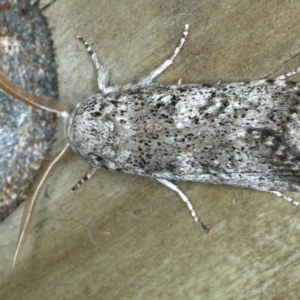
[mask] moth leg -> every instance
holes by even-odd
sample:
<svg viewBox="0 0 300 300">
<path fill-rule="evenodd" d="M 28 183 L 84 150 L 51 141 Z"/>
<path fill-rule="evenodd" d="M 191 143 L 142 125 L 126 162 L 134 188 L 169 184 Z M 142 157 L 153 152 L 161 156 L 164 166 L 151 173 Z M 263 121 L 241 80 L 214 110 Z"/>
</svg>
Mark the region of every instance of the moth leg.
<svg viewBox="0 0 300 300">
<path fill-rule="evenodd" d="M 71 192 L 73 192 L 77 190 L 79 188 L 87 181 L 92 178 L 95 173 L 96 173 L 97 169 L 93 168 L 91 168 L 85 175 L 85 176 L 81 179 L 71 188 Z"/>
<path fill-rule="evenodd" d="M 297 74 L 300 72 L 300 67 L 298 68 L 297 69 L 285 74 L 278 76 L 273 79 L 277 80 L 283 80 L 287 79 L 287 78 Z"/>
<path fill-rule="evenodd" d="M 92 48 L 84 38 L 78 35 L 77 38 L 80 42 L 82 42 L 91 58 L 95 67 L 97 74 L 97 78 L 98 88 L 103 94 L 107 94 L 115 91 L 119 89 L 116 85 L 111 87 L 107 86 L 108 85 L 109 77 L 109 72 L 106 66 L 100 63 L 100 62 L 97 55 L 93 50 Z"/>
<path fill-rule="evenodd" d="M 55 0 L 50 0 L 50 1 L 39 9 L 42 11 L 44 11 L 49 7 L 57 1 Z M 38 0 L 33 3 L 36 4 L 36 3 L 39 4 L 40 2 L 40 0 Z"/>
<path fill-rule="evenodd" d="M 187 196 L 174 184 L 166 179 L 156 178 L 157 181 L 169 188 L 176 192 L 186 204 L 191 214 L 195 221 L 196 222 L 200 222 L 201 225 L 204 230 L 208 232 L 209 230 L 202 222 L 198 217 L 194 209 Z"/>
<path fill-rule="evenodd" d="M 298 207 L 300 207 L 300 202 L 296 201 L 292 198 L 285 195 L 278 191 L 268 191 L 272 194 L 276 195 L 276 196 L 281 198 L 294 205 Z"/>
<path fill-rule="evenodd" d="M 172 57 L 164 62 L 163 64 L 153 71 L 145 78 L 141 80 L 139 84 L 146 85 L 150 84 L 153 80 L 156 77 L 160 74 L 171 65 L 176 57 L 179 53 L 183 46 L 186 40 L 186 38 L 188 34 L 189 25 L 185 23 L 185 27 L 183 33 L 183 37 L 181 38 L 179 46 L 176 48 Z"/>
</svg>

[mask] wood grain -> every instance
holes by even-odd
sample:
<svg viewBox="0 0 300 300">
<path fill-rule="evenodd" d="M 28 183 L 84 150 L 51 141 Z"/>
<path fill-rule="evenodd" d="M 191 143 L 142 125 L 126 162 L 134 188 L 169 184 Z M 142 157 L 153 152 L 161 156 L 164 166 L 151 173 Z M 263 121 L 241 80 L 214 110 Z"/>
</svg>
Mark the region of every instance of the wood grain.
<svg viewBox="0 0 300 300">
<path fill-rule="evenodd" d="M 71 161 L 62 166 L 49 181 L 39 202 L 31 234 L 14 270 L 11 269 L 21 215 L 22 206 L 0 225 L 0 299 L 233 299 L 296 299 L 299 294 L 299 249 L 300 210 L 271 195 L 245 189 L 181 182 L 180 186 L 189 196 L 201 218 L 211 229 L 208 235 L 194 222 L 185 206 L 173 192 L 150 180 L 120 173 L 99 172 L 94 178 L 73 195 L 68 191 L 89 167 L 75 156 Z M 300 65 L 300 8 L 299 1 L 158 1 L 65 1 L 56 2 L 45 11 L 50 23 L 56 48 L 60 87 L 60 98 L 70 109 L 83 98 L 97 91 L 95 73 L 83 48 L 75 39 L 76 34 L 80 34 L 93 44 L 95 50 L 111 70 L 112 84 L 123 84 L 147 74 L 173 53 L 181 35 L 184 24 L 190 23 L 190 32 L 185 47 L 173 66 L 157 80 L 165 84 L 176 84 L 181 77 L 184 83 L 208 83 L 252 80 L 289 71 Z M 53 153 L 63 146 L 63 130 L 59 129 Z M 300 200 L 299 193 L 288 194 Z"/>
</svg>

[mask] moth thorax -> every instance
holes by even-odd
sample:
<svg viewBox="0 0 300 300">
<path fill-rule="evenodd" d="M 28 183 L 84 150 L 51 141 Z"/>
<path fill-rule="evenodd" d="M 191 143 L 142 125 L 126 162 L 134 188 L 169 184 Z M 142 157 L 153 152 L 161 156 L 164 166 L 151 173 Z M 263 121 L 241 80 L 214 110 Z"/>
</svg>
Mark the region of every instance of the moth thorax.
<svg viewBox="0 0 300 300">
<path fill-rule="evenodd" d="M 114 107 L 111 103 L 103 102 L 103 95 L 95 95 L 80 103 L 67 121 L 66 127 L 66 131 L 68 142 L 75 152 L 86 159 L 89 163 L 95 167 L 99 167 L 97 161 L 109 160 L 111 158 L 115 156 L 115 150 L 118 143 L 118 139 L 116 135 L 114 124 L 110 117 L 110 113 Z"/>
</svg>

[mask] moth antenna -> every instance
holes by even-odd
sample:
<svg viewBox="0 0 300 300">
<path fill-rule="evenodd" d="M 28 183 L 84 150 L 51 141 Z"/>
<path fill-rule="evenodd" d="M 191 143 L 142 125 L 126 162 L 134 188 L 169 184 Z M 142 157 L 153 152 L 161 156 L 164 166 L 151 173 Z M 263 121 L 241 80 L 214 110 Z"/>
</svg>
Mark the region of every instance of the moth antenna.
<svg viewBox="0 0 300 300">
<path fill-rule="evenodd" d="M 62 115 L 63 117 L 67 117 L 68 115 L 64 106 L 61 104 L 55 101 L 48 100 L 44 98 L 35 95 L 25 90 L 14 84 L 9 80 L 6 78 L 4 74 L 0 72 L 0 88 L 9 95 L 22 102 L 26 104 L 35 108 L 37 108 L 45 110 Z"/>
<path fill-rule="evenodd" d="M 20 230 L 18 239 L 17 246 L 14 257 L 13 265 L 13 269 L 14 269 L 18 255 L 22 247 L 29 232 L 29 227 L 36 205 L 36 201 L 40 191 L 46 179 L 50 173 L 54 171 L 54 170 L 59 164 L 65 162 L 69 158 L 71 153 L 74 153 L 71 149 L 68 144 L 64 148 L 64 149 L 57 153 L 48 161 L 42 166 L 35 180 L 31 186 L 28 193 L 28 197 L 25 202 L 24 209 L 20 226 Z"/>
</svg>

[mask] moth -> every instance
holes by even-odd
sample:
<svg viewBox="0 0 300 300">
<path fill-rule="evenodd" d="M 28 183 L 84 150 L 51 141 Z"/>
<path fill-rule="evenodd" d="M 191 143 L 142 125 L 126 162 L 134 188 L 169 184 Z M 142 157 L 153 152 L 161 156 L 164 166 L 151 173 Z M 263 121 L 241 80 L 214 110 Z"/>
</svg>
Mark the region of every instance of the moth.
<svg viewBox="0 0 300 300">
<path fill-rule="evenodd" d="M 157 181 L 175 191 L 186 204 L 195 221 L 200 223 L 204 229 L 208 230 L 198 217 L 188 198 L 172 181 L 192 181 L 239 186 L 272 193 L 299 207 L 300 203 L 281 193 L 280 190 L 300 191 L 300 123 L 298 117 L 300 109 L 300 84 L 286 79 L 300 72 L 300 68 L 287 74 L 270 79 L 257 80 L 252 82 L 220 83 L 214 85 L 196 84 L 164 86 L 153 82 L 155 78 L 171 65 L 185 43 L 189 27 L 186 23 L 181 40 L 172 57 L 136 84 L 128 84 L 124 86 L 108 86 L 109 77 L 107 68 L 101 63 L 92 49 L 82 37 L 77 38 L 83 43 L 91 57 L 97 72 L 99 92 L 78 104 L 70 115 L 61 104 L 28 93 L 7 80 L 4 75 L 0 73 L 0 88 L 15 98 L 31 106 L 56 113 L 64 118 L 67 146 L 44 164 L 31 188 L 25 204 L 17 247 L 14 258 L 14 265 L 25 237 L 28 233 L 28 228 L 40 190 L 51 170 L 68 157 L 71 149 L 91 165 L 91 169 L 82 180 L 77 183 L 73 191 L 94 175 L 97 170 L 119 171 L 148 177 Z"/>
</svg>

